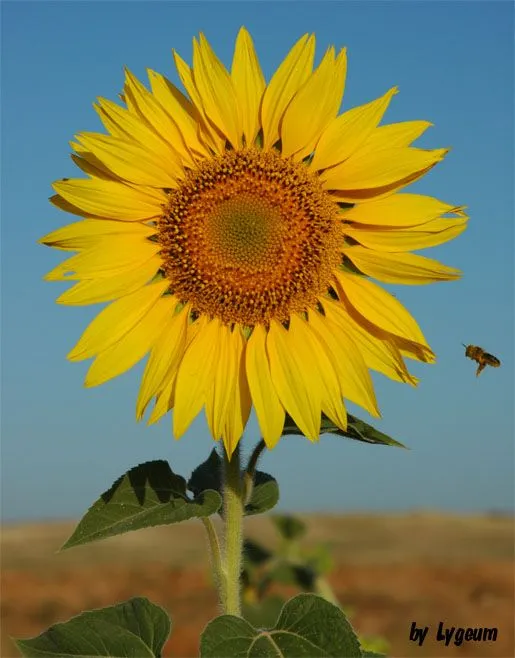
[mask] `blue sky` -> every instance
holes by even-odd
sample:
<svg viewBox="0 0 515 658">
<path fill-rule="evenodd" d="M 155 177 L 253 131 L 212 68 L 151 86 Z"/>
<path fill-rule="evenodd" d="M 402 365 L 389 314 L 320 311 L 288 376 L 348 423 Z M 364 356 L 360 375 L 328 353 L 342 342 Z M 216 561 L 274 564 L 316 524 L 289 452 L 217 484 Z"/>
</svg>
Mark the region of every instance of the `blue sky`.
<svg viewBox="0 0 515 658">
<path fill-rule="evenodd" d="M 433 508 L 464 512 L 513 508 L 514 454 L 514 311 L 513 6 L 511 2 L 316 2 L 2 2 L 2 446 L 2 504 L 4 521 L 79 516 L 120 474 L 137 463 L 158 458 L 168 459 L 175 471 L 187 475 L 213 447 L 202 416 L 179 443 L 172 439 L 170 415 L 150 428 L 133 420 L 142 365 L 99 388 L 83 389 L 82 382 L 89 363 L 68 363 L 65 356 L 99 308 L 58 306 L 53 301 L 68 284 L 43 283 L 42 277 L 63 255 L 36 244 L 37 238 L 74 219 L 48 204 L 52 180 L 79 175 L 69 156 L 68 142 L 76 132 L 102 130 L 91 103 L 100 95 L 115 100 L 122 87 L 124 64 L 142 78 L 148 66 L 178 82 L 171 56 L 172 47 L 191 62 L 191 38 L 203 30 L 222 60 L 229 66 L 236 32 L 244 24 L 252 33 L 267 80 L 291 46 L 305 32 L 316 32 L 318 59 L 330 44 L 348 47 L 349 65 L 344 109 L 372 100 L 396 84 L 400 90 L 387 113 L 386 122 L 425 118 L 436 124 L 419 140 L 422 147 L 453 146 L 446 160 L 410 189 L 470 208 L 470 229 L 456 240 L 426 253 L 465 272 L 461 281 L 421 287 L 390 287 L 416 317 L 439 359 L 435 366 L 415 364 L 411 370 L 423 380 L 417 390 L 374 376 L 383 418 L 375 425 L 410 446 L 410 451 L 364 445 L 326 436 L 314 445 L 299 437 L 288 437 L 262 459 L 262 468 L 279 478 L 282 509 L 346 511 Z M 503 367 L 475 376 L 475 364 L 465 358 L 461 342 L 477 344 L 499 356 Z M 251 422 L 244 443 L 247 453 L 257 437 L 257 425 Z M 351 407 L 364 420 L 367 414 Z"/>
</svg>

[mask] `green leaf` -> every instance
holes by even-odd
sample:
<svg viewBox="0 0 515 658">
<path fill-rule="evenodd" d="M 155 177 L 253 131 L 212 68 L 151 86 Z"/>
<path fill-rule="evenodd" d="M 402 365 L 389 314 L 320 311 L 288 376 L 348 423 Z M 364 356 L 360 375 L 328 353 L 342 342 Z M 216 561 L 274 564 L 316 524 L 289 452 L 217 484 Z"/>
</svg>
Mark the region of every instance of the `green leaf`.
<svg viewBox="0 0 515 658">
<path fill-rule="evenodd" d="M 366 651 L 362 651 L 362 658 L 387 658 L 386 654 L 378 653 L 372 651 L 364 650 Z"/>
<path fill-rule="evenodd" d="M 64 545 L 61 550 L 103 539 L 135 530 L 155 526 L 177 523 L 191 518 L 208 516 L 217 512 L 221 505 L 221 498 L 217 491 L 209 490 L 203 491 L 195 500 L 190 500 L 186 493 L 186 482 L 182 477 L 174 473 L 166 461 L 160 460 L 145 463 L 131 469 L 116 481 L 108 491 L 102 494 L 81 520 L 74 532 Z"/>
<path fill-rule="evenodd" d="M 260 628 L 265 628 L 273 625 L 277 619 L 285 603 L 282 598 L 275 596 L 271 596 L 262 601 L 251 604 L 247 603 L 242 603 L 242 614 L 245 620 L 246 620 L 255 627 Z"/>
<path fill-rule="evenodd" d="M 335 434 L 355 440 L 372 444 L 395 446 L 407 449 L 403 444 L 376 429 L 367 423 L 357 418 L 350 414 L 347 415 L 348 425 L 346 432 L 340 429 L 322 412 L 322 417 L 320 433 L 322 434 L 326 433 Z M 291 417 L 287 413 L 282 435 L 286 435 L 290 434 L 303 436 L 302 432 L 297 426 Z"/>
<path fill-rule="evenodd" d="M 272 521 L 283 538 L 289 540 L 297 539 L 303 536 L 306 532 L 306 524 L 298 518 L 292 515 L 276 515 L 278 514 L 270 516 Z"/>
<path fill-rule="evenodd" d="M 245 506 L 245 516 L 254 515 L 263 513 L 275 507 L 279 499 L 279 489 L 277 481 L 270 475 L 260 471 L 256 471 L 254 478 L 254 484 L 249 502 Z"/>
<path fill-rule="evenodd" d="M 16 641 L 17 646 L 23 656 L 32 658 L 41 656 L 64 658 L 71 656 L 89 657 L 98 656 L 113 658 L 124 658 L 128 657 L 141 658 L 161 656 L 164 645 L 170 633 L 171 622 L 164 610 L 147 599 L 138 597 L 114 606 L 85 612 L 63 623 L 55 624 L 38 636 L 30 639 Z"/>
<path fill-rule="evenodd" d="M 279 658 L 305 658 L 332 657 L 361 658 L 362 654 L 357 637 L 342 611 L 336 606 L 313 594 L 301 594 L 288 601 L 283 608 L 275 626 L 271 629 L 264 631 L 255 628 L 244 619 L 228 615 L 219 617 L 209 623 L 201 636 L 201 658 Z"/>
<path fill-rule="evenodd" d="M 404 449 L 408 449 L 406 446 L 376 429 L 367 423 L 349 414 L 348 415 L 348 427 L 345 433 L 340 430 L 333 432 L 349 438 L 368 443 L 386 445 L 399 447 Z M 330 425 L 333 427 L 335 426 L 329 421 Z"/>
</svg>

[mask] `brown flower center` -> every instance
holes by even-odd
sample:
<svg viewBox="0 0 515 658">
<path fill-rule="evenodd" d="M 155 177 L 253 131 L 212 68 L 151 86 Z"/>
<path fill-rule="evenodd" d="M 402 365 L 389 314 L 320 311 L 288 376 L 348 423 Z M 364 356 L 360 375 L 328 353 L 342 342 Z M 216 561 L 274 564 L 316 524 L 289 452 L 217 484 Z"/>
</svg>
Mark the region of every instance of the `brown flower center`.
<svg viewBox="0 0 515 658">
<path fill-rule="evenodd" d="M 305 165 L 281 157 L 279 153 L 250 148 L 226 153 L 201 163 L 197 170 L 188 172 L 179 188 L 171 191 L 163 214 L 158 223 L 163 268 L 173 293 L 184 302 L 189 302 L 198 313 L 220 318 L 225 323 L 239 323 L 243 325 L 266 324 L 273 318 L 285 322 L 292 312 L 302 312 L 315 305 L 317 296 L 327 291 L 332 272 L 341 262 L 340 248 L 343 237 L 343 231 L 336 204 L 323 189 L 317 177 L 309 172 Z"/>
</svg>

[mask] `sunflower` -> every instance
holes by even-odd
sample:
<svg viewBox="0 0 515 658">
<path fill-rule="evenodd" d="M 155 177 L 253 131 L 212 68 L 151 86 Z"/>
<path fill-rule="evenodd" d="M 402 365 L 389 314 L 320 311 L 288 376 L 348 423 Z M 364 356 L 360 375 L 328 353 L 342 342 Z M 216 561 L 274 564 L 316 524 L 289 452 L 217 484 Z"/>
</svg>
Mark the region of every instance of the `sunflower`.
<svg viewBox="0 0 515 658">
<path fill-rule="evenodd" d="M 79 133 L 72 145 L 74 162 L 88 177 L 54 182 L 54 205 L 82 218 L 43 237 L 41 243 L 76 253 L 53 269 L 45 279 L 76 282 L 56 300 L 69 306 L 109 302 L 87 328 L 68 356 L 71 361 L 95 358 L 86 376 L 86 386 L 96 386 L 122 373 L 148 355 L 137 403 L 138 420 L 153 401 L 149 424 L 173 410 L 173 434 L 178 439 L 204 407 L 212 438 L 223 440 L 229 456 L 234 451 L 254 407 L 265 442 L 270 449 L 279 441 L 287 412 L 310 441 L 319 439 L 321 411 L 343 430 L 347 422 L 344 397 L 376 416 L 380 415 L 369 370 L 411 385 L 418 383 L 406 368 L 404 357 L 431 363 L 435 357 L 415 320 L 396 298 L 372 281 L 418 285 L 459 278 L 460 272 L 410 251 L 440 244 L 459 235 L 468 222 L 462 208 L 427 196 L 398 192 L 443 160 L 447 149 L 424 150 L 410 145 L 432 124 L 420 120 L 379 126 L 396 88 L 375 100 L 340 114 L 347 67 L 346 50 L 328 49 L 317 68 L 313 69 L 315 37 L 307 34 L 294 45 L 267 85 L 248 32 L 243 27 L 237 36 L 231 71 L 224 67 L 203 35 L 193 41 L 193 64 L 190 68 L 174 51 L 175 64 L 187 96 L 160 74 L 149 69 L 150 90 L 127 70 L 121 105 L 99 97 L 95 107 L 108 134 Z"/>
</svg>

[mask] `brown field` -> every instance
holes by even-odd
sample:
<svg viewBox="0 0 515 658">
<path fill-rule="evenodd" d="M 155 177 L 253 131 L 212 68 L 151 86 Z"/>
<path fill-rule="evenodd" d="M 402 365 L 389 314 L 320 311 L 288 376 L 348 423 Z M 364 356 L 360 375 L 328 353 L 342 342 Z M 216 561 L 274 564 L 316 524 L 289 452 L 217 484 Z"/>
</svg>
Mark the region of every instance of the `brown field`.
<svg viewBox="0 0 515 658">
<path fill-rule="evenodd" d="M 441 657 L 464 656 L 510 658 L 515 655 L 514 630 L 514 527 L 513 518 L 499 515 L 469 517 L 419 513 L 406 515 L 303 516 L 309 527 L 306 546 L 323 543 L 330 548 L 336 566 L 328 579 L 341 603 L 352 610 L 352 622 L 358 633 L 383 636 L 390 642 L 392 657 Z M 184 658 L 198 656 L 198 636 L 205 625 L 217 612 L 216 598 L 212 588 L 203 527 L 198 521 L 179 525 L 146 530 L 57 554 L 58 548 L 71 533 L 74 523 L 11 525 L 2 527 L 1 626 L 1 658 L 9 658 L 19 655 L 8 637 L 34 637 L 56 621 L 63 621 L 83 610 L 111 605 L 137 595 L 144 596 L 168 609 L 173 619 L 172 633 L 163 655 Z M 445 626 L 498 628 L 497 642 L 471 642 L 446 646 L 434 639 L 440 620 Z M 247 535 L 272 547 L 276 536 L 267 518 L 252 518 L 247 523 Z M 408 640 L 411 622 L 431 628 L 422 648 Z"/>
</svg>

